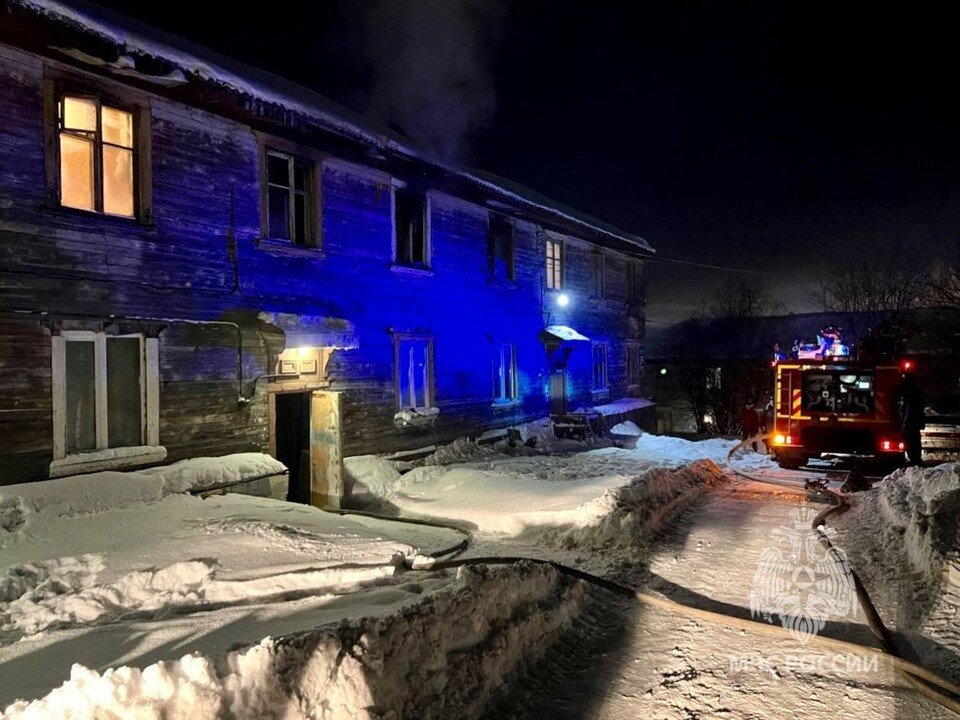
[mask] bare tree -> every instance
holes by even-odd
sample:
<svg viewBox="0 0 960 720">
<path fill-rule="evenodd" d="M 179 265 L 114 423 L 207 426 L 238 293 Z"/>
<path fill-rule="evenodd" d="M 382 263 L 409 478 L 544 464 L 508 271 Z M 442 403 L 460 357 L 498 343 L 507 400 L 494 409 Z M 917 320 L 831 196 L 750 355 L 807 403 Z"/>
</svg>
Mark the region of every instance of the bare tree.
<svg viewBox="0 0 960 720">
<path fill-rule="evenodd" d="M 751 319 L 775 313 L 779 307 L 763 281 L 745 281 L 725 284 L 718 290 L 698 316 L 692 317 L 678 327 L 673 354 L 678 359 L 677 388 L 693 416 L 698 432 L 702 433 L 711 430 L 723 435 L 737 434 L 740 430 L 740 411 L 746 401 L 759 403 L 768 389 L 769 369 L 767 356 L 756 357 L 755 341 L 751 332 Z"/>
<path fill-rule="evenodd" d="M 939 260 L 929 282 L 929 299 L 932 305 L 960 312 L 960 241 L 956 241 L 953 245 Z"/>
<path fill-rule="evenodd" d="M 715 292 L 710 305 L 710 314 L 717 318 L 738 318 L 757 317 L 777 313 L 781 308 L 780 304 L 774 300 L 767 284 L 762 280 L 731 282 L 723 285 Z"/>
<path fill-rule="evenodd" d="M 841 314 L 851 331 L 858 337 L 858 314 L 886 312 L 896 317 L 909 309 L 918 305 L 927 292 L 930 276 L 926 259 L 915 252 L 908 253 L 899 241 L 855 264 L 841 267 L 821 282 L 819 302 L 824 311 Z"/>
</svg>

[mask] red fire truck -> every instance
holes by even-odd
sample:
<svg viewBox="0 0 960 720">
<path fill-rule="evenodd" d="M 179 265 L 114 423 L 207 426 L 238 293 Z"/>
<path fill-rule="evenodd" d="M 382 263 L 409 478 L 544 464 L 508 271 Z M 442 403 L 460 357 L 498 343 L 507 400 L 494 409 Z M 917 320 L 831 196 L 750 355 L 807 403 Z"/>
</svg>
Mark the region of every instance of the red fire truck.
<svg viewBox="0 0 960 720">
<path fill-rule="evenodd" d="M 838 457 L 879 464 L 887 468 L 905 464 L 905 444 L 900 422 L 899 391 L 903 373 L 914 370 L 914 361 L 888 353 L 870 353 L 875 356 L 852 358 L 848 347 L 840 342 L 838 328 L 836 334 L 819 338 L 816 344 L 795 346 L 790 358 L 776 357 L 773 362 L 775 376 L 774 403 L 774 425 L 771 449 L 781 467 L 794 468 L 805 465 L 811 458 Z"/>
</svg>

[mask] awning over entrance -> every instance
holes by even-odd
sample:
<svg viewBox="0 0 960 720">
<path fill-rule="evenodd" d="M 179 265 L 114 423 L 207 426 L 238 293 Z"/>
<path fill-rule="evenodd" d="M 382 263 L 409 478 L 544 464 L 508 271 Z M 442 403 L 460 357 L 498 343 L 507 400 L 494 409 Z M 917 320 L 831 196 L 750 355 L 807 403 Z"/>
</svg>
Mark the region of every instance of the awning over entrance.
<svg viewBox="0 0 960 720">
<path fill-rule="evenodd" d="M 544 328 L 540 334 L 540 340 L 546 345 L 564 345 L 577 342 L 590 342 L 590 339 L 568 326 L 558 325 L 551 325 Z"/>
<path fill-rule="evenodd" d="M 310 315 L 300 315 L 289 313 L 275 313 L 261 312 L 258 319 L 279 328 L 285 333 L 285 345 L 286 349 L 306 347 L 350 349 L 359 347 L 355 329 L 352 323 L 344 319 Z"/>
</svg>

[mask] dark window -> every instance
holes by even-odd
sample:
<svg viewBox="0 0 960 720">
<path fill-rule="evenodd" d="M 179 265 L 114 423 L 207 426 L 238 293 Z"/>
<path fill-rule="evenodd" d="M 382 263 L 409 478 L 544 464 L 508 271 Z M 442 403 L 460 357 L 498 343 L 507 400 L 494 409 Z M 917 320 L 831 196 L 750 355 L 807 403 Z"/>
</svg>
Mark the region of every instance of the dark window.
<svg viewBox="0 0 960 720">
<path fill-rule="evenodd" d="M 60 201 L 63 206 L 127 217 L 135 216 L 134 195 L 135 150 L 133 113 L 101 104 L 99 97 L 62 96 L 58 108 L 59 136 Z"/>
<path fill-rule="evenodd" d="M 66 453 L 72 453 L 92 450 L 96 448 L 96 372 L 95 345 L 93 341 L 74 341 L 65 343 L 66 444 Z"/>
<path fill-rule="evenodd" d="M 266 159 L 267 165 L 267 233 L 271 239 L 287 241 L 296 246 L 311 246 L 315 244 L 313 234 L 313 204 L 312 200 L 313 170 L 313 162 L 289 154 L 273 150 L 268 150 Z"/>
<path fill-rule="evenodd" d="M 394 187 L 395 259 L 398 264 L 416 267 L 428 267 L 430 258 L 426 228 L 426 196 L 403 188 Z"/>
<path fill-rule="evenodd" d="M 489 219 L 488 236 L 488 255 L 490 278 L 500 277 L 511 281 L 515 279 L 514 224 L 507 219 L 496 215 L 491 215 Z"/>
<path fill-rule="evenodd" d="M 143 439 L 142 419 L 142 393 L 141 376 L 142 372 L 141 341 L 140 337 L 108 337 L 106 341 L 108 447 L 139 446 Z"/>
<path fill-rule="evenodd" d="M 593 256 L 592 278 L 593 280 L 593 292 L 595 297 L 602 298 L 605 296 L 605 257 L 598 253 Z"/>
<path fill-rule="evenodd" d="M 642 263 L 634 261 L 628 262 L 627 267 L 628 301 L 633 304 L 641 304 L 643 299 L 643 286 Z"/>
<path fill-rule="evenodd" d="M 856 371 L 838 370 L 836 371 L 808 371 L 803 373 L 802 380 L 803 389 L 802 406 L 803 411 L 826 413 L 865 414 L 875 412 L 874 375 L 872 371 Z"/>
<path fill-rule="evenodd" d="M 63 374 L 65 409 L 64 451 L 68 454 L 99 449 L 142 445 L 144 438 L 144 405 L 145 399 L 143 338 L 139 336 L 106 336 L 102 333 L 76 332 L 64 336 Z"/>
<path fill-rule="evenodd" d="M 593 347 L 593 390 L 604 390 L 608 387 L 607 382 L 608 378 L 607 363 L 607 346 L 604 344 L 595 344 Z"/>
<path fill-rule="evenodd" d="M 563 286 L 563 245 L 558 241 L 546 240 L 546 288 L 551 289 L 560 290 Z"/>
<path fill-rule="evenodd" d="M 498 346 L 498 351 L 495 361 L 494 394 L 494 402 L 506 403 L 512 402 L 518 398 L 518 390 L 516 360 L 516 353 L 514 345 L 509 343 L 503 343 Z"/>
<path fill-rule="evenodd" d="M 400 409 L 430 407 L 432 403 L 433 369 L 430 348 L 430 340 L 421 338 L 405 338 L 397 341 L 398 402 Z"/>
</svg>

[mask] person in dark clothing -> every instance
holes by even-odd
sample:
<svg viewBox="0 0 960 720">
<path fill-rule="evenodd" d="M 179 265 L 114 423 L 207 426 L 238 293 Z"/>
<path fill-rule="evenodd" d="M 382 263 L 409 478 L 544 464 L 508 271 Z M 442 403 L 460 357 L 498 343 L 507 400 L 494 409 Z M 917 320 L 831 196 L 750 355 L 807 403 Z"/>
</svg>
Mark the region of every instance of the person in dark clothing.
<svg viewBox="0 0 960 720">
<path fill-rule="evenodd" d="M 741 412 L 741 427 L 742 429 L 741 438 L 745 440 L 754 436 L 759 433 L 761 423 L 759 414 L 755 408 L 753 402 L 747 402 Z M 754 450 L 758 449 L 756 441 L 752 445 Z"/>
<path fill-rule="evenodd" d="M 906 372 L 903 377 L 900 389 L 900 406 L 902 426 L 907 450 L 908 464 L 920 466 L 922 457 L 921 431 L 925 426 L 924 408 L 925 404 L 925 397 L 913 372 Z"/>
</svg>

